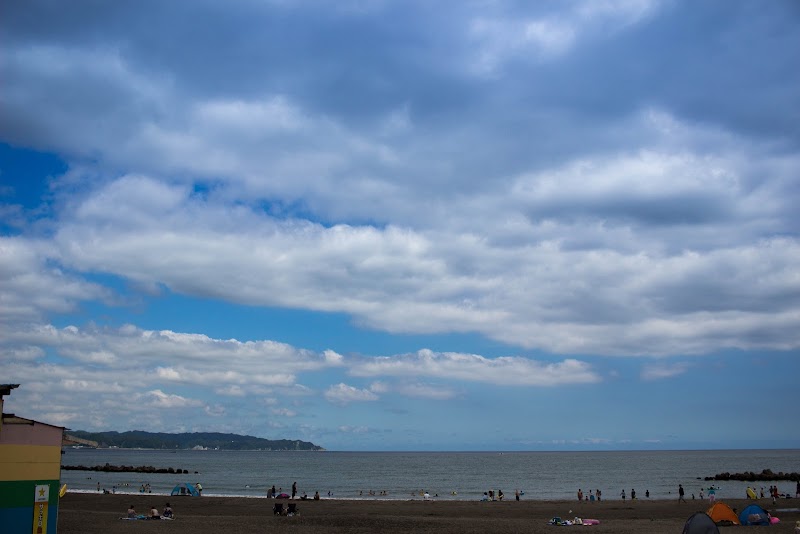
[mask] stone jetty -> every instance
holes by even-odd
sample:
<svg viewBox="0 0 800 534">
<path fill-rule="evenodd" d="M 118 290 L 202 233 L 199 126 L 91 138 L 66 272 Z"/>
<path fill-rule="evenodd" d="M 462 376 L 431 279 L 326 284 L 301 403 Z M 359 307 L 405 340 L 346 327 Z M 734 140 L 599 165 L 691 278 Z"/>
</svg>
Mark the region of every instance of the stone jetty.
<svg viewBox="0 0 800 534">
<path fill-rule="evenodd" d="M 800 473 L 796 472 L 781 472 L 775 473 L 769 469 L 765 469 L 760 473 L 756 473 L 751 471 L 739 473 L 730 473 L 726 472 L 717 474 L 711 477 L 707 476 L 704 480 L 708 481 L 713 480 L 721 480 L 748 481 L 752 482 L 759 481 L 800 481 Z"/>
<path fill-rule="evenodd" d="M 174 474 L 188 474 L 189 470 L 178 468 L 158 468 L 151 466 L 136 466 L 114 465 L 107 463 L 105 465 L 87 466 L 82 465 L 72 466 L 66 465 L 62 466 L 62 470 L 95 471 L 129 473 L 151 473 Z"/>
</svg>

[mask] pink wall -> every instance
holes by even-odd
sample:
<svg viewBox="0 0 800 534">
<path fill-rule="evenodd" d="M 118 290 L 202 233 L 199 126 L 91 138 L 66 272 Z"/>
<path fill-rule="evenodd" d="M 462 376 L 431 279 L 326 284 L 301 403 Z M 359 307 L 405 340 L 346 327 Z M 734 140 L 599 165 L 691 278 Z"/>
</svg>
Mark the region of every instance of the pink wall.
<svg viewBox="0 0 800 534">
<path fill-rule="evenodd" d="M 7 445 L 31 445 L 60 446 L 62 441 L 63 431 L 63 427 L 57 427 L 37 422 L 33 422 L 33 424 L 10 424 L 7 420 L 4 421 L 0 430 L 0 444 Z"/>
</svg>

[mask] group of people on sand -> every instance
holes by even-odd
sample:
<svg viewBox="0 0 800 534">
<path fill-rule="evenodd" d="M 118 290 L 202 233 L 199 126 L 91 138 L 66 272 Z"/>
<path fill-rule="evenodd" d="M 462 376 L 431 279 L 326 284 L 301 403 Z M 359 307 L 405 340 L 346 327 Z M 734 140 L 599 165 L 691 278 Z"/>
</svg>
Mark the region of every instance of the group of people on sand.
<svg viewBox="0 0 800 534">
<path fill-rule="evenodd" d="M 275 485 L 271 486 L 273 487 L 267 489 L 267 498 L 278 498 L 279 494 L 280 496 L 286 495 L 282 488 L 276 489 Z M 292 485 L 291 490 L 291 494 L 290 498 L 295 500 L 297 493 L 297 482 L 295 481 Z"/>
<path fill-rule="evenodd" d="M 287 498 L 296 499 L 298 493 L 296 480 L 291 487 L 291 495 L 285 494 L 282 488 L 278 488 L 274 485 L 270 488 L 267 489 L 267 498 Z M 309 500 L 308 495 L 304 492 L 302 496 L 299 497 L 300 500 Z M 313 500 L 320 500 L 320 496 L 318 491 L 316 491 L 313 497 Z M 330 497 L 330 491 L 329 494 Z"/>
<path fill-rule="evenodd" d="M 632 501 L 637 499 L 636 491 L 633 487 L 630 492 L 630 496 Z M 622 489 L 621 494 L 621 498 L 624 502 L 626 500 L 626 496 L 625 489 Z M 650 495 L 649 489 L 645 491 L 645 497 L 649 499 Z M 598 500 L 600 500 L 600 498 L 599 494 L 600 490 L 597 490 L 598 494 Z"/>
<path fill-rule="evenodd" d="M 152 505 L 149 513 L 147 516 L 141 515 L 137 513 L 133 504 L 132 503 L 127 511 L 127 519 L 137 519 L 141 518 L 146 519 L 174 519 L 174 513 L 169 502 L 167 502 L 163 511 L 163 513 L 160 513 L 157 507 Z"/>
<path fill-rule="evenodd" d="M 776 504 L 777 500 L 782 497 L 789 498 L 791 494 L 780 492 L 777 485 L 771 486 L 769 488 L 769 497 L 771 497 L 773 504 Z M 800 499 L 800 481 L 797 481 L 795 497 Z M 760 497 L 764 499 L 764 489 L 762 486 L 761 490 Z"/>
</svg>

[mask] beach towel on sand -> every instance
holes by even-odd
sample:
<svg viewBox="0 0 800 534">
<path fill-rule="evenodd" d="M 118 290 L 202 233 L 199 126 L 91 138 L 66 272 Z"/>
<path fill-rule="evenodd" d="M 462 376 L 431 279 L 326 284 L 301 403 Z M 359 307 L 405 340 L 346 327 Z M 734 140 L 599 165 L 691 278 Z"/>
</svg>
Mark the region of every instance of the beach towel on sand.
<svg viewBox="0 0 800 534">
<path fill-rule="evenodd" d="M 600 521 L 596 519 L 584 519 L 577 517 L 571 520 L 565 520 L 557 516 L 552 518 L 548 523 L 552 525 L 563 526 L 571 526 L 575 525 L 580 526 L 587 526 L 596 525 L 600 524 Z"/>
</svg>

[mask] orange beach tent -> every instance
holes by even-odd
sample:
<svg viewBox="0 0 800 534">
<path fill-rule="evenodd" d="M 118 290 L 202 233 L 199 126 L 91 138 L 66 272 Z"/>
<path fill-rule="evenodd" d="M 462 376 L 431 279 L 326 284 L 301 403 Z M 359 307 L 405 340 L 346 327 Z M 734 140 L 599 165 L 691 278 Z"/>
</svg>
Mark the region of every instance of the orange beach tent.
<svg viewBox="0 0 800 534">
<path fill-rule="evenodd" d="M 735 512 L 726 504 L 721 502 L 717 502 L 708 509 L 706 513 L 713 520 L 716 525 L 740 525 L 740 522 Z"/>
</svg>

